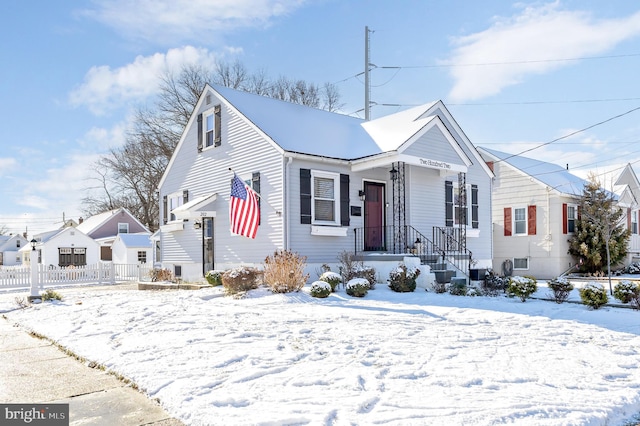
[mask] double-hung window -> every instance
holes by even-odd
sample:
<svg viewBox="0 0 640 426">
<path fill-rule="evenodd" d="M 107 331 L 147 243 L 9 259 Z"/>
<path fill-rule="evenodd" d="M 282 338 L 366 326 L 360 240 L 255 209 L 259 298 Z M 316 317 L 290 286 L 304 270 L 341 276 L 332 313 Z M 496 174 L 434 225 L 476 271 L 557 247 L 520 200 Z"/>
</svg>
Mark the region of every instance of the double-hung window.
<svg viewBox="0 0 640 426">
<path fill-rule="evenodd" d="M 527 235 L 527 218 L 526 214 L 527 210 L 526 208 L 514 208 L 514 227 L 516 235 Z"/>
<path fill-rule="evenodd" d="M 129 223 L 118 223 L 118 233 L 128 233 L 129 231 Z"/>
<path fill-rule="evenodd" d="M 469 211 L 469 205 L 468 201 L 471 193 L 471 185 L 466 185 L 464 189 L 465 190 L 461 190 L 457 182 L 453 182 L 453 195 L 454 217 L 454 225 L 468 225 Z"/>
<path fill-rule="evenodd" d="M 183 205 L 184 199 L 183 194 L 181 193 L 177 193 L 170 195 L 168 198 L 168 207 L 170 214 L 170 219 L 171 221 L 176 220 L 176 216 L 172 213 L 174 209 Z"/>
<path fill-rule="evenodd" d="M 638 210 L 633 210 L 631 213 L 631 230 L 632 234 L 638 234 Z"/>
<path fill-rule="evenodd" d="M 575 231 L 575 226 L 577 215 L 577 209 L 575 205 L 567 205 L 567 232 L 570 233 L 574 233 Z"/>
<path fill-rule="evenodd" d="M 312 182 L 312 216 L 314 224 L 340 225 L 339 216 L 339 174 L 314 170 L 311 172 Z"/>
<path fill-rule="evenodd" d="M 213 146 L 221 146 L 221 109 L 220 105 L 216 105 L 212 110 L 203 114 L 204 127 L 202 144 L 205 148 Z"/>
</svg>

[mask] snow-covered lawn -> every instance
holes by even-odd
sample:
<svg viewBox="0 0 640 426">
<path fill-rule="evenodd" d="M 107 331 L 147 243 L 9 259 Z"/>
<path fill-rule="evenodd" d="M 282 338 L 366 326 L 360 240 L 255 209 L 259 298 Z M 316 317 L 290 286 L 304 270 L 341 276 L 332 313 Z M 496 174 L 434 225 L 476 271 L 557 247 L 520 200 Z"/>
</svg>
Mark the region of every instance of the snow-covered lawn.
<svg viewBox="0 0 640 426">
<path fill-rule="evenodd" d="M 593 311 L 582 305 L 495 297 L 461 297 L 418 290 L 398 295 L 381 283 L 364 298 L 348 297 L 343 288 L 326 299 L 311 298 L 308 285 L 299 293 L 273 294 L 265 289 L 254 290 L 244 300 L 221 296 L 220 287 L 193 291 L 149 291 L 79 288 L 58 290 L 66 299 L 17 311 L 14 294 L 0 295 L 0 308 L 10 320 L 46 336 L 77 353 L 133 380 L 152 398 L 157 398 L 168 411 L 188 424 L 261 425 L 500 425 L 621 425 L 640 412 L 640 311 L 609 307 Z M 549 290 L 542 287 L 536 295 L 545 296 Z"/>
</svg>

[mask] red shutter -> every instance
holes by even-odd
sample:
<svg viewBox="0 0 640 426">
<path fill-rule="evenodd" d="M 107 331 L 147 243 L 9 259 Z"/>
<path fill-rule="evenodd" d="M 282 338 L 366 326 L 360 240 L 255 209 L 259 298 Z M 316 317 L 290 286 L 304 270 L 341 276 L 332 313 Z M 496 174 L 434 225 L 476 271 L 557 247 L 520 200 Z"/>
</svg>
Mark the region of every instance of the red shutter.
<svg viewBox="0 0 640 426">
<path fill-rule="evenodd" d="M 562 224 L 563 234 L 567 234 L 568 232 L 567 224 L 568 218 L 567 209 L 567 205 L 568 204 L 564 203 L 562 205 Z"/>
<path fill-rule="evenodd" d="M 512 234 L 512 213 L 511 208 L 504 208 L 504 236 L 511 236 Z"/>
<path fill-rule="evenodd" d="M 631 232 L 631 210 L 629 207 L 627 210 L 627 227 Z"/>
<path fill-rule="evenodd" d="M 528 208 L 527 231 L 528 235 L 536 235 L 536 206 L 531 204 Z"/>
</svg>

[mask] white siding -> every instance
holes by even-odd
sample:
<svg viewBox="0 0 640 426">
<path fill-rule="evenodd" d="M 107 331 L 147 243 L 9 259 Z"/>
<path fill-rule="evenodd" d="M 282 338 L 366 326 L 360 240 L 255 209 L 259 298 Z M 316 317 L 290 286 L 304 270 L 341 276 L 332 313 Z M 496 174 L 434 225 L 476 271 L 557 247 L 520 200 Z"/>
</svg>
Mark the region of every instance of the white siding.
<svg viewBox="0 0 640 426">
<path fill-rule="evenodd" d="M 171 168 L 167 173 L 160 192 L 161 224 L 163 218 L 163 195 L 189 190 L 189 201 L 201 195 L 217 193 L 217 199 L 211 204 L 217 213 L 214 219 L 214 267 L 223 268 L 241 264 L 259 264 L 276 249 L 283 248 L 282 205 L 283 156 L 244 119 L 222 103 L 222 144 L 218 147 L 208 147 L 198 154 L 197 145 L 197 120 L 193 120 L 184 137 L 184 142 L 175 154 Z M 242 178 L 249 177 L 255 172 L 260 172 L 261 200 L 261 223 L 255 240 L 238 236 L 232 236 L 230 232 L 229 209 L 230 183 L 233 176 L 230 167 Z M 194 228 L 194 219 L 184 222 L 184 230 L 168 232 L 161 231 L 162 265 L 173 269 L 174 264 L 183 266 L 182 275 L 185 280 L 202 279 L 202 230 Z M 213 95 L 211 105 L 203 105 L 195 114 L 205 111 L 220 103 Z"/>
<path fill-rule="evenodd" d="M 432 159 L 457 164 L 465 164 L 455 151 L 441 130 L 437 127 L 432 127 L 428 132 L 421 136 L 402 152 L 404 154 L 411 155 L 416 157 Z"/>
<path fill-rule="evenodd" d="M 518 275 L 530 275 L 540 279 L 547 279 L 556 277 L 575 264 L 575 260 L 567 253 L 569 245 L 568 240 L 572 234 L 563 234 L 563 204 L 576 203 L 575 199 L 560 195 L 554 190 L 547 190 L 545 186 L 541 185 L 524 175 L 501 163 L 497 162 L 493 164 L 496 177 L 494 186 L 493 209 L 494 231 L 494 269 L 498 272 L 502 271 L 503 262 L 517 258 L 529 258 L 529 270 L 513 271 Z M 526 208 L 531 205 L 536 205 L 536 235 L 515 235 L 514 231 L 511 236 L 504 236 L 504 208 L 511 208 L 513 213 L 513 208 Z"/>
<path fill-rule="evenodd" d="M 100 256 L 100 247 L 97 242 L 83 233 L 73 228 L 67 228 L 62 232 L 46 242 L 42 248 L 41 259 L 41 263 L 45 265 L 58 265 L 59 261 L 59 248 L 86 248 L 86 264 L 89 265 L 98 263 Z"/>
</svg>

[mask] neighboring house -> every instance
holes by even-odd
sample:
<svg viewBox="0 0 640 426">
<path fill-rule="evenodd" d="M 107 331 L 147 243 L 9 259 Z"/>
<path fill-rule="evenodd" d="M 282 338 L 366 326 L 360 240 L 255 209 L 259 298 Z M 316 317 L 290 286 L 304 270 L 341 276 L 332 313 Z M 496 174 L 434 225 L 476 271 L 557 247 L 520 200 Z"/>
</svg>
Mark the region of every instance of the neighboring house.
<svg viewBox="0 0 640 426">
<path fill-rule="evenodd" d="M 578 205 L 588 181 L 572 174 L 564 167 L 525 157 L 479 147 L 480 152 L 496 175 L 493 187 L 493 236 L 494 250 L 493 267 L 496 272 L 503 274 L 530 275 L 540 279 L 551 279 L 576 268 L 576 259 L 568 254 L 569 240 L 572 236 L 578 215 Z M 628 165 L 616 180 L 617 203 L 627 215 L 624 220 L 633 233 L 630 243 L 630 253 L 638 256 L 640 245 L 638 233 L 638 204 L 635 200 L 640 196 L 640 186 L 632 168 Z"/>
<path fill-rule="evenodd" d="M 18 251 L 29 244 L 25 237 L 19 234 L 13 234 L 11 235 L 0 235 L 0 266 L 5 266 L 22 265 L 22 259 Z"/>
<path fill-rule="evenodd" d="M 100 260 L 108 261 L 112 260 L 112 245 L 115 239 L 118 234 L 150 232 L 148 228 L 141 223 L 125 208 L 119 208 L 92 216 L 84 220 L 80 219 L 76 228 L 95 240 L 100 244 Z"/>
<path fill-rule="evenodd" d="M 151 233 L 141 233 L 131 234 L 121 233 L 116 236 L 112 246 L 112 262 L 118 264 L 153 264 L 153 249 L 152 242 L 150 238 Z"/>
<path fill-rule="evenodd" d="M 627 229 L 631 232 L 628 248 L 628 255 L 625 263 L 636 262 L 640 262 L 640 230 L 638 224 L 640 216 L 640 183 L 637 176 L 630 164 L 627 164 L 620 173 L 614 183 L 613 191 L 618 195 L 618 205 L 624 210 Z"/>
<path fill-rule="evenodd" d="M 34 238 L 37 242 L 35 248 L 38 253 L 38 262 L 47 265 L 64 267 L 73 266 L 81 266 L 95 264 L 99 261 L 100 246 L 96 241 L 76 228 L 72 227 L 63 228 L 35 235 Z M 33 248 L 28 244 L 20 250 L 24 264 L 30 263 L 30 252 Z"/>
<path fill-rule="evenodd" d="M 340 251 L 354 251 L 361 255 L 384 253 L 407 253 L 437 257 L 449 252 L 451 259 L 472 255 L 481 264 L 490 265 L 492 256 L 491 209 L 492 173 L 442 102 L 438 101 L 367 122 L 360 119 L 218 86 L 206 85 L 159 184 L 161 263 L 186 280 L 199 280 L 207 270 L 228 268 L 243 264 L 261 265 L 265 257 L 280 249 L 289 249 L 307 257 L 308 271 L 314 274 L 324 262 L 335 266 Z M 231 235 L 229 209 L 230 185 L 233 175 L 232 171 L 260 195 L 261 222 L 255 239 Z"/>
</svg>

